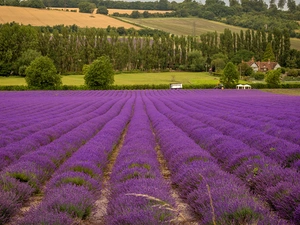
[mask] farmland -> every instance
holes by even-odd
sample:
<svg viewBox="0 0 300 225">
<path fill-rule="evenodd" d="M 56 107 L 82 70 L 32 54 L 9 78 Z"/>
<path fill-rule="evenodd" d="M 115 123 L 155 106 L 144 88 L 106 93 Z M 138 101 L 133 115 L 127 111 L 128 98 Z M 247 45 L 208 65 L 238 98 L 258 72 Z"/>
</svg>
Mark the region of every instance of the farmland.
<svg viewBox="0 0 300 225">
<path fill-rule="evenodd" d="M 184 222 L 194 224 L 299 224 L 300 218 L 300 143 L 299 122 L 300 98 L 296 96 L 277 95 L 256 90 L 149 90 L 145 91 L 48 91 L 0 92 L 0 133 L 0 223 L 25 224 L 74 224 L 168 224 Z"/>
<path fill-rule="evenodd" d="M 121 18 L 124 22 L 128 21 L 133 24 L 140 26 L 161 30 L 177 35 L 194 35 L 199 36 L 204 33 L 211 32 L 223 33 L 226 28 L 236 33 L 240 33 L 240 30 L 248 30 L 242 27 L 232 26 L 227 24 L 200 18 L 157 18 L 137 19 L 127 18 L 125 19 Z M 295 38 L 291 38 L 291 47 L 295 49 L 300 50 L 300 39 Z"/>
<path fill-rule="evenodd" d="M 163 13 L 170 12 L 172 11 L 156 10 L 139 10 L 123 9 L 108 9 L 108 14 L 111 15 L 114 13 L 126 14 L 124 13 L 130 14 L 134 11 L 139 11 L 137 12 L 143 13 L 144 11 L 148 11 L 150 13 Z"/>
<path fill-rule="evenodd" d="M 39 9 L 20 7 L 0 6 L 0 23 L 5 23 L 14 22 L 25 25 L 40 26 L 51 26 L 63 24 L 67 26 L 75 24 L 80 27 L 84 27 L 107 28 L 108 26 L 117 27 L 132 28 L 139 29 L 139 27 L 134 26 L 128 23 L 120 21 L 111 17 L 99 14 L 80 13 L 67 11 L 55 10 Z"/>
</svg>

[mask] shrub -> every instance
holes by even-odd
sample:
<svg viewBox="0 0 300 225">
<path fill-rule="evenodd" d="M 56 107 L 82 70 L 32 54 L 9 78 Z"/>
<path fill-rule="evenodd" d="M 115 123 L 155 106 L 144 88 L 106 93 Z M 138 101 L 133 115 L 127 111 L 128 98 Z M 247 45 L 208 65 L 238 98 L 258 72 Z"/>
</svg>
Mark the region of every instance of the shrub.
<svg viewBox="0 0 300 225">
<path fill-rule="evenodd" d="M 296 77 L 299 75 L 299 71 L 296 69 L 291 69 L 287 72 L 287 76 Z"/>
<path fill-rule="evenodd" d="M 264 80 L 265 76 L 266 75 L 262 72 L 255 72 L 257 73 L 253 73 L 252 77 L 256 80 Z"/>
<path fill-rule="evenodd" d="M 53 62 L 51 59 L 45 56 L 41 56 L 32 61 L 25 71 L 26 78 L 25 79 L 29 87 L 37 87 L 41 89 L 58 88 L 61 84 L 61 77 L 57 72 Z"/>
<path fill-rule="evenodd" d="M 96 60 L 87 68 L 85 68 L 85 74 L 84 78 L 85 80 L 85 84 L 90 88 L 106 88 L 112 84 L 114 83 L 114 72 L 112 64 L 110 63 L 110 59 L 106 56 L 102 56 Z"/>
<path fill-rule="evenodd" d="M 278 86 L 280 84 L 280 80 L 281 70 L 270 70 L 272 71 L 268 71 L 266 74 L 265 80 L 267 84 L 271 85 L 272 87 L 274 86 Z"/>
</svg>

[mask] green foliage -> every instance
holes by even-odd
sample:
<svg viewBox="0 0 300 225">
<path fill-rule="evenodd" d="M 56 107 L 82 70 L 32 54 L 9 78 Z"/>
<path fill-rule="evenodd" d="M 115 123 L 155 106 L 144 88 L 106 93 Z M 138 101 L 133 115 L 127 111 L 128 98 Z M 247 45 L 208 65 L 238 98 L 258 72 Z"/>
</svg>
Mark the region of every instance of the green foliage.
<svg viewBox="0 0 300 225">
<path fill-rule="evenodd" d="M 238 224 L 253 224 L 257 222 L 260 218 L 261 215 L 259 213 L 255 212 L 250 208 L 245 207 L 237 210 L 231 213 L 225 213 L 220 220 L 221 221 L 217 221 L 217 223 L 218 225 L 225 224 L 240 225 Z"/>
<path fill-rule="evenodd" d="M 244 63 L 240 63 L 238 66 L 239 70 L 241 76 L 250 76 L 252 75 L 254 71 L 253 70 L 247 63 L 243 62 Z"/>
<path fill-rule="evenodd" d="M 205 65 L 206 61 L 204 57 L 202 55 L 200 51 L 194 51 L 189 53 L 188 52 L 187 59 L 187 67 L 189 71 L 197 72 L 204 71 L 205 71 Z"/>
<path fill-rule="evenodd" d="M 144 168 L 148 170 L 148 172 L 151 168 L 151 166 L 150 165 L 145 163 L 146 164 L 138 163 L 133 163 L 129 165 L 129 168 L 136 168 L 136 167 L 140 168 Z"/>
<path fill-rule="evenodd" d="M 60 86 L 62 82 L 61 81 L 61 77 L 57 72 L 52 60 L 49 58 L 45 56 L 41 56 L 34 59 L 26 69 L 25 73 L 26 75 L 25 79 L 29 87 L 37 87 L 41 89 L 54 88 L 56 88 Z"/>
<path fill-rule="evenodd" d="M 11 63 L 6 63 L 2 61 L 0 61 L 0 76 L 9 76 L 12 69 L 12 67 Z"/>
<path fill-rule="evenodd" d="M 266 75 L 265 79 L 266 83 L 272 86 L 278 86 L 280 84 L 280 80 L 281 70 L 271 70 L 267 72 Z"/>
<path fill-rule="evenodd" d="M 88 72 L 89 68 L 90 65 L 86 64 L 84 64 L 82 69 L 82 73 L 85 74 Z"/>
<path fill-rule="evenodd" d="M 295 77 L 300 76 L 300 70 L 295 69 L 291 69 L 287 72 L 287 76 L 290 76 Z"/>
<path fill-rule="evenodd" d="M 252 76 L 255 80 L 264 80 L 265 76 L 265 73 L 261 72 L 255 72 L 257 73 L 253 73 Z"/>
<path fill-rule="evenodd" d="M 99 6 L 97 10 L 97 14 L 99 14 L 108 15 L 108 11 L 107 7 L 103 6 Z"/>
<path fill-rule="evenodd" d="M 101 56 L 101 57 L 94 61 L 89 67 L 86 72 L 84 77 L 85 81 L 85 84 L 90 88 L 106 88 L 114 83 L 114 70 L 109 58 L 106 56 Z"/>
<path fill-rule="evenodd" d="M 231 59 L 231 60 L 234 64 L 238 64 L 242 62 L 243 61 L 247 62 L 251 60 L 250 59 L 254 56 L 254 53 L 251 51 L 245 49 L 237 51 Z"/>
<path fill-rule="evenodd" d="M 34 59 L 41 56 L 41 53 L 35 50 L 29 49 L 25 51 L 24 51 L 21 55 L 17 60 L 15 64 L 15 67 L 18 72 L 19 75 L 21 76 L 25 76 L 25 71 L 26 69 Z"/>
<path fill-rule="evenodd" d="M 220 79 L 221 83 L 223 83 L 226 88 L 231 87 L 238 83 L 239 79 L 239 72 L 238 72 L 236 67 L 235 66 L 232 62 L 229 62 L 224 69 L 223 74 Z"/>
<path fill-rule="evenodd" d="M 39 182 L 37 178 L 36 174 L 24 171 L 20 172 L 13 172 L 7 173 L 7 175 L 16 179 L 20 181 L 20 182 L 24 182 L 29 184 L 32 188 L 34 188 L 36 193 L 40 191 L 39 186 Z"/>
<path fill-rule="evenodd" d="M 39 8 L 45 8 L 45 6 L 42 0 L 28 0 L 24 1 L 20 1 L 20 6 L 24 7 Z"/>
<path fill-rule="evenodd" d="M 93 11 L 96 7 L 97 6 L 93 3 L 83 1 L 83 2 L 78 3 L 78 7 L 80 12 L 85 13 L 92 13 Z"/>
<path fill-rule="evenodd" d="M 92 210 L 92 206 L 91 205 L 89 206 L 83 207 L 80 205 L 74 205 L 70 203 L 66 204 L 62 204 L 58 205 L 58 207 L 59 211 L 63 212 L 67 212 L 69 214 L 73 216 L 75 216 L 81 219 L 85 219 L 86 218 L 90 215 Z M 84 204 L 83 202 L 82 204 Z"/>
<path fill-rule="evenodd" d="M 92 177 L 96 177 L 98 175 L 96 174 L 92 171 L 93 170 L 79 165 L 77 166 L 75 166 L 70 169 L 76 172 L 81 172 L 86 174 Z"/>
<path fill-rule="evenodd" d="M 275 61 L 275 55 L 274 55 L 271 43 L 269 42 L 266 47 L 263 57 L 262 61 L 265 61 L 266 62 L 270 60 L 271 61 Z"/>
</svg>

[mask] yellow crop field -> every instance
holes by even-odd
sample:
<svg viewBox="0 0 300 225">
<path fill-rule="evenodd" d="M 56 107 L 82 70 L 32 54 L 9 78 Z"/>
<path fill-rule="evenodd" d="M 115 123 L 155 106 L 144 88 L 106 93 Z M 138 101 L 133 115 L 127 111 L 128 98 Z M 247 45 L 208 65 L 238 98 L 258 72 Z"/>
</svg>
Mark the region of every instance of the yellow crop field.
<svg viewBox="0 0 300 225">
<path fill-rule="evenodd" d="M 75 24 L 80 27 L 87 27 L 106 28 L 110 25 L 112 27 L 123 27 L 127 29 L 132 27 L 139 30 L 139 27 L 130 24 L 110 17 L 105 15 L 97 14 L 80 13 L 60 10 L 39 9 L 20 7 L 0 6 L 0 23 L 16 22 L 20 24 L 26 25 L 39 26 L 51 26 L 63 24 L 66 25 L 71 25 Z"/>
<path fill-rule="evenodd" d="M 133 11 L 139 11 L 141 13 L 145 12 L 143 11 L 148 11 L 150 13 L 160 13 L 173 12 L 171 11 L 167 11 L 151 10 L 135 10 L 119 9 L 108 9 L 108 14 L 111 15 L 114 13 L 126 14 L 124 13 L 126 13 L 130 15 L 132 12 Z"/>
</svg>

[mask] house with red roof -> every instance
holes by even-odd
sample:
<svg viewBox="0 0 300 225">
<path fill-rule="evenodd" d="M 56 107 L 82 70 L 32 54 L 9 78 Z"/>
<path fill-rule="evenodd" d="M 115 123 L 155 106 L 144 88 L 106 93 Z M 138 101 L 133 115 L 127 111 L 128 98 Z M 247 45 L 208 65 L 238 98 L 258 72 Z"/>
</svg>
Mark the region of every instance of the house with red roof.
<svg viewBox="0 0 300 225">
<path fill-rule="evenodd" d="M 269 60 L 268 62 L 258 62 L 260 61 L 256 62 L 254 60 L 254 58 L 253 58 L 248 62 L 247 63 L 254 71 L 255 72 L 266 72 L 270 70 L 275 70 L 281 67 L 277 62 L 273 62 Z"/>
</svg>

